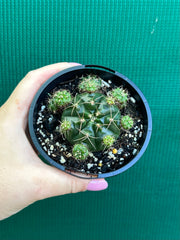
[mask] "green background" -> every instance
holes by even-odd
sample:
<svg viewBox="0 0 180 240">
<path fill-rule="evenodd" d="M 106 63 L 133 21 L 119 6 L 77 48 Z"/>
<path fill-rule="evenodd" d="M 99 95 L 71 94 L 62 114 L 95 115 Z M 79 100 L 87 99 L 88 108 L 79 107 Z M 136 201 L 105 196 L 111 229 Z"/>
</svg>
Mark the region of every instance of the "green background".
<svg viewBox="0 0 180 240">
<path fill-rule="evenodd" d="M 0 105 L 4 102 L 17 84 L 28 71 L 52 63 L 64 61 L 77 62 L 85 64 L 97 64 L 106 66 L 118 71 L 125 75 L 135 82 L 143 92 L 149 103 L 152 112 L 153 124 L 152 138 L 146 152 L 139 162 L 127 171 L 117 176 L 108 179 L 109 188 L 101 192 L 88 192 L 56 197 L 37 202 L 15 215 L 5 220 L 0 223 L 0 240 L 120 240 L 180 240 L 180 193 L 179 189 L 180 177 L 179 160 L 180 156 L 179 147 L 179 124 L 180 100 L 179 95 L 180 89 L 179 72 L 179 38 L 180 34 L 179 17 L 179 0 L 146 0 L 142 1 L 116 0 L 0 0 Z"/>
</svg>

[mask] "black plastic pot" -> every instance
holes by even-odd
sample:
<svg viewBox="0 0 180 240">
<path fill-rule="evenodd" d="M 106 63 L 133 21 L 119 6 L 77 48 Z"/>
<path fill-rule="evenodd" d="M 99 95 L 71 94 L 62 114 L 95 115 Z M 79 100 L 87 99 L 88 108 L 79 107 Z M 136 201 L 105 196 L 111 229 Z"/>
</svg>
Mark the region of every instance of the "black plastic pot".
<svg viewBox="0 0 180 240">
<path fill-rule="evenodd" d="M 29 132 L 33 143 L 40 155 L 46 162 L 68 173 L 79 177 L 90 178 L 103 178 L 113 176 L 123 172 L 135 164 L 141 157 L 145 151 L 147 147 L 150 140 L 152 128 L 152 121 L 150 109 L 147 101 L 142 93 L 136 85 L 126 77 L 119 73 L 115 71 L 105 67 L 96 65 L 82 65 L 70 68 L 65 70 L 61 71 L 53 76 L 43 84 L 35 96 L 32 102 L 29 112 L 29 117 L 28 121 L 29 127 Z M 40 109 L 40 104 L 45 97 L 47 97 L 47 93 L 51 92 L 57 85 L 62 83 L 67 82 L 78 76 L 79 77 L 85 74 L 89 74 L 91 73 L 95 74 L 100 77 L 105 81 L 110 79 L 116 86 L 122 86 L 128 89 L 138 105 L 140 106 L 143 117 L 144 127 L 143 139 L 142 146 L 140 150 L 136 156 L 129 162 L 118 170 L 112 172 L 104 173 L 96 175 L 84 175 L 80 174 L 80 177 L 78 172 L 74 172 L 66 170 L 66 167 L 56 162 L 48 156 L 46 152 L 42 148 L 39 142 L 35 133 L 35 117 Z"/>
</svg>

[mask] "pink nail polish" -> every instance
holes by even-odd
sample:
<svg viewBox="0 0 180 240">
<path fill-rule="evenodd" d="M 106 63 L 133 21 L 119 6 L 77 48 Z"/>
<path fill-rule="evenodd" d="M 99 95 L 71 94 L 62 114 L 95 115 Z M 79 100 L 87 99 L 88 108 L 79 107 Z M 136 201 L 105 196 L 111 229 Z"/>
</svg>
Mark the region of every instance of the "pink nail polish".
<svg viewBox="0 0 180 240">
<path fill-rule="evenodd" d="M 94 179 L 96 180 L 91 180 L 88 185 L 87 188 L 88 191 L 100 191 L 106 189 L 108 187 L 108 183 L 103 179 Z"/>
</svg>

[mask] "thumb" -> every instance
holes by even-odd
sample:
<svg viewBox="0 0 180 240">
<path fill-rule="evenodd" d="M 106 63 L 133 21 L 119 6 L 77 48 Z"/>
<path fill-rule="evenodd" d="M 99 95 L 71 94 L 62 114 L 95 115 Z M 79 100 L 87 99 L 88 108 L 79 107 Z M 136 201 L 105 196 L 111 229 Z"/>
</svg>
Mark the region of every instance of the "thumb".
<svg viewBox="0 0 180 240">
<path fill-rule="evenodd" d="M 59 170 L 51 166 L 50 166 L 43 164 L 43 169 L 40 169 L 36 168 L 34 172 L 34 174 L 33 181 L 36 187 L 35 188 L 35 196 L 36 200 L 44 199 L 50 197 L 72 193 L 82 192 L 87 190 L 92 191 L 98 191 L 106 189 L 108 187 L 108 183 L 103 179 L 94 179 L 92 180 L 79 178 L 66 173 Z"/>
</svg>

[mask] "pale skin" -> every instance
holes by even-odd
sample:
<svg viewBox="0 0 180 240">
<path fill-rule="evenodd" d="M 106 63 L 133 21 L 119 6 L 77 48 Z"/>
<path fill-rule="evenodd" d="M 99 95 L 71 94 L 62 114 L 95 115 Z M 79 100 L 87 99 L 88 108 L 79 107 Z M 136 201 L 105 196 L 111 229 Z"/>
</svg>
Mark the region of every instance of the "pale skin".
<svg viewBox="0 0 180 240">
<path fill-rule="evenodd" d="M 0 220 L 4 219 L 16 213 L 36 201 L 50 197 L 71 193 L 81 192 L 87 190 L 90 180 L 74 177 L 42 162 L 30 143 L 26 134 L 28 113 L 31 102 L 37 91 L 43 83 L 53 75 L 60 71 L 70 67 L 75 66 L 75 64 L 64 62 L 50 65 L 31 71 L 22 79 L 6 102 L 0 107 Z M 101 190 L 107 187 L 107 182 L 103 179 L 99 180 L 94 180 L 94 184 L 98 185 L 98 181 L 106 186 L 97 188 L 96 190 Z"/>
</svg>

